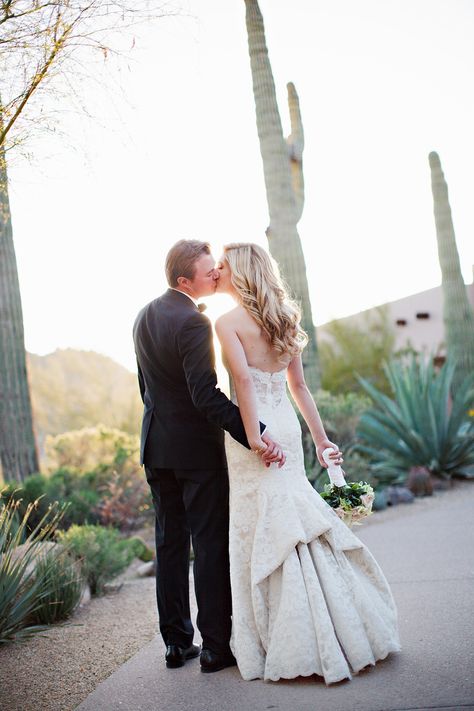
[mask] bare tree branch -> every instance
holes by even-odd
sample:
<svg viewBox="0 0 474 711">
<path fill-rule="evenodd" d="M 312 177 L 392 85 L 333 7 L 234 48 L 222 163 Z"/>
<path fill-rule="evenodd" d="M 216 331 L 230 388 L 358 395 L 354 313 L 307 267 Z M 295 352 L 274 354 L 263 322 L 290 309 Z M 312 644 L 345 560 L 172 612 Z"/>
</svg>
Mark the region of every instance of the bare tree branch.
<svg viewBox="0 0 474 711">
<path fill-rule="evenodd" d="M 91 51 L 100 52 L 106 61 L 110 56 L 121 56 L 125 52 L 120 46 L 126 33 L 138 25 L 158 18 L 180 14 L 171 3 L 158 0 L 23 0 L 3 0 L 0 4 L 0 64 L 3 70 L 0 76 L 0 92 L 4 125 L 0 131 L 0 146 L 7 148 L 9 143 L 18 141 L 12 134 L 19 129 L 19 120 L 27 117 L 39 102 L 30 102 L 41 87 L 54 95 L 56 83 L 51 81 L 58 78 L 59 69 L 64 79 L 69 71 L 74 84 L 77 57 Z M 45 113 L 40 109 L 37 113 L 37 125 L 45 121 Z"/>
</svg>

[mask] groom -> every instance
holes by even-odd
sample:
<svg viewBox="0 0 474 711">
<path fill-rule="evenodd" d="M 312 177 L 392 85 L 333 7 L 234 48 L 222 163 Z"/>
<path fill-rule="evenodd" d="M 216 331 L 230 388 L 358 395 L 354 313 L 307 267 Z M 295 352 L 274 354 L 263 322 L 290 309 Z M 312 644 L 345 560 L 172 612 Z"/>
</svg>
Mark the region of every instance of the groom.
<svg viewBox="0 0 474 711">
<path fill-rule="evenodd" d="M 245 447 L 249 448 L 239 410 L 217 387 L 212 328 L 208 318 L 202 314 L 196 299 L 214 294 L 219 276 L 208 244 L 197 240 L 181 240 L 172 247 L 166 258 L 166 276 L 170 288 L 161 296 L 144 307 L 137 316 L 133 329 L 140 392 L 144 405 L 140 456 L 152 494 L 155 513 L 156 550 L 156 590 L 161 633 L 166 647 L 166 665 L 171 668 L 183 666 L 186 660 L 200 656 L 201 671 L 213 672 L 235 664 L 229 645 L 231 629 L 231 599 L 228 550 L 229 485 L 224 444 L 224 428 Z M 189 595 L 189 571 L 190 535 L 193 543 L 195 589 L 198 607 L 197 623 L 203 638 L 203 649 L 193 643 L 194 629 L 190 618 Z M 268 448 L 260 455 L 265 463 L 284 462 L 285 457 L 279 445 L 272 440 L 261 423 L 262 438 Z"/>
</svg>

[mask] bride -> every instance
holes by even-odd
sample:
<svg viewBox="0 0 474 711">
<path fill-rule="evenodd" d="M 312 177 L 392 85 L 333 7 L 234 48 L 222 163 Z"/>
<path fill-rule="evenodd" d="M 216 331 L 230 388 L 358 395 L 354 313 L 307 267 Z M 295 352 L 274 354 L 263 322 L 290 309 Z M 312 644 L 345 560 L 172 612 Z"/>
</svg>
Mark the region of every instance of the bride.
<svg viewBox="0 0 474 711">
<path fill-rule="evenodd" d="M 230 486 L 230 568 L 232 595 L 232 647 L 242 678 L 274 680 L 315 674 L 323 676 L 326 684 L 337 682 L 401 649 L 396 606 L 388 582 L 372 554 L 312 487 L 305 474 L 300 423 L 286 392 L 286 384 L 309 428 L 321 463 L 323 450 L 332 445 L 327 438 L 319 413 L 304 380 L 301 353 L 308 338 L 300 326 L 300 310 L 285 292 L 276 265 L 265 250 L 254 243 L 228 244 L 218 265 L 217 291 L 230 294 L 238 305 L 216 321 L 216 331 L 221 344 L 224 363 L 231 376 L 233 400 L 238 403 L 251 450 L 244 449 L 226 433 L 226 448 Z M 260 436 L 259 419 L 265 422 L 286 453 L 286 463 L 280 468 L 276 463 L 267 468 L 256 454 L 266 447 Z"/>
</svg>

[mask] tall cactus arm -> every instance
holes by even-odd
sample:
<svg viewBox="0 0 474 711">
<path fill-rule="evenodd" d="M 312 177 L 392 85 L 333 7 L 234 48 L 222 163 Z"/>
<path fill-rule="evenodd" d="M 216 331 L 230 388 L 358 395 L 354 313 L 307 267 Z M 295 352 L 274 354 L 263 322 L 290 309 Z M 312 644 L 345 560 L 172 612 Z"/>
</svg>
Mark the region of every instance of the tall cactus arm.
<svg viewBox="0 0 474 711">
<path fill-rule="evenodd" d="M 295 201 L 296 217 L 297 223 L 301 218 L 304 205 L 304 183 L 303 164 L 304 134 L 298 95 L 295 88 L 294 83 L 287 83 L 288 104 L 291 124 L 291 132 L 287 139 L 287 143 L 289 151 L 292 184 Z"/>
<path fill-rule="evenodd" d="M 469 301 L 461 270 L 448 194 L 448 188 L 443 173 L 439 156 L 436 152 L 430 152 L 429 158 L 436 230 L 437 237 L 439 261 L 442 274 L 443 308 L 448 357 L 458 362 L 453 380 L 453 389 L 456 389 L 465 376 L 474 371 L 474 317 L 472 308 Z"/>
</svg>

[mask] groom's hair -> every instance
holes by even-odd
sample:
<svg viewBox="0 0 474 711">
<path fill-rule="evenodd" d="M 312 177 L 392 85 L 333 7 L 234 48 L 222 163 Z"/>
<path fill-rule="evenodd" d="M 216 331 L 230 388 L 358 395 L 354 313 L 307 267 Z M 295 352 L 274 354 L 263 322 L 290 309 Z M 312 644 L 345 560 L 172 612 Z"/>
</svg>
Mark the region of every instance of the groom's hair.
<svg viewBox="0 0 474 711">
<path fill-rule="evenodd" d="M 211 254 L 210 243 L 194 240 L 183 239 L 174 244 L 168 253 L 166 259 L 165 268 L 167 280 L 170 287 L 176 287 L 178 284 L 177 279 L 181 276 L 193 280 L 196 271 L 195 262 L 204 254 Z"/>
</svg>

